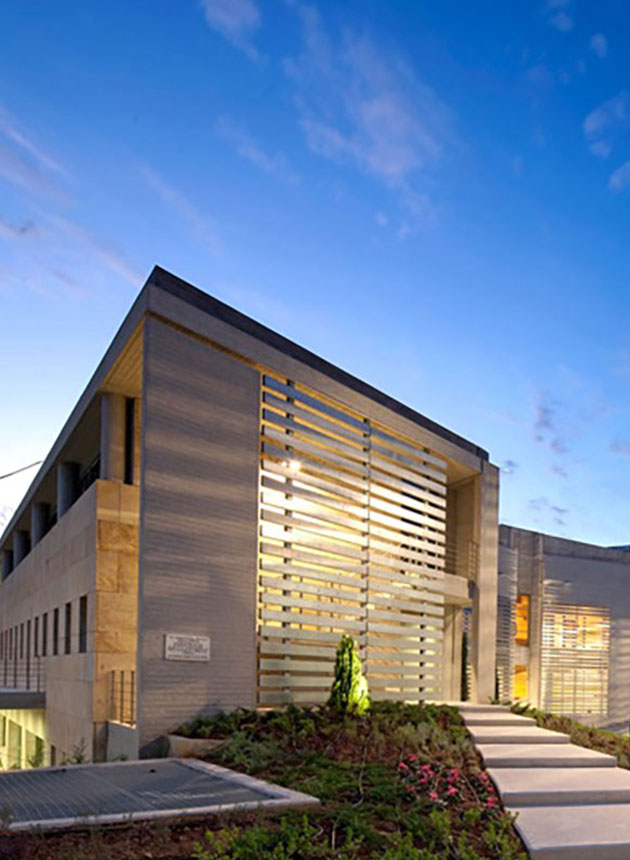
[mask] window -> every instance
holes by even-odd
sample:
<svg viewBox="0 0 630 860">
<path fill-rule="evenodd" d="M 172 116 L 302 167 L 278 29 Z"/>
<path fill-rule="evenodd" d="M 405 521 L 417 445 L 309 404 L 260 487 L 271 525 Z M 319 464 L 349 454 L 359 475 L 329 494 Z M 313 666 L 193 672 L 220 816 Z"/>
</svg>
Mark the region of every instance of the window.
<svg viewBox="0 0 630 860">
<path fill-rule="evenodd" d="M 19 624 L 19 659 L 22 660 L 24 659 L 24 623 Z"/>
<path fill-rule="evenodd" d="M 514 677 L 513 694 L 515 699 L 526 699 L 528 694 L 528 671 L 526 666 L 522 665 L 515 665 L 514 670 Z"/>
<path fill-rule="evenodd" d="M 59 608 L 55 608 L 53 615 L 53 632 L 52 651 L 53 655 L 58 655 L 59 651 Z"/>
<path fill-rule="evenodd" d="M 85 595 L 80 598 L 79 612 L 79 644 L 78 649 L 80 653 L 85 653 L 87 650 L 87 595 Z"/>
<path fill-rule="evenodd" d="M 134 482 L 134 458 L 135 402 L 133 398 L 127 398 L 125 406 L 125 451 L 124 474 L 124 483 L 132 485 Z"/>
<path fill-rule="evenodd" d="M 71 654 L 71 636 L 72 614 L 72 606 L 70 601 L 65 604 L 65 620 L 64 643 L 64 654 Z"/>
<path fill-rule="evenodd" d="M 517 645 L 529 645 L 529 620 L 530 596 L 526 594 L 519 594 L 517 599 L 516 608 L 516 632 L 515 641 Z"/>
<path fill-rule="evenodd" d="M 33 651 L 34 657 L 39 657 L 39 617 L 34 618 L 34 630 Z"/>
<path fill-rule="evenodd" d="M 47 657 L 48 633 L 48 613 L 44 613 L 42 616 L 42 630 L 41 653 L 42 657 Z"/>
</svg>

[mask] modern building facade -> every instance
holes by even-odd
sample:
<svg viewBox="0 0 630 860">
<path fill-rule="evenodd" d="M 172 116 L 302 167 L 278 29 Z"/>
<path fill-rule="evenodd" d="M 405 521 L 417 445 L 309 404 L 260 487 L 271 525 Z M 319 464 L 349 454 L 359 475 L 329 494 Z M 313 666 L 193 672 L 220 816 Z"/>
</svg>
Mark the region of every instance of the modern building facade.
<svg viewBox="0 0 630 860">
<path fill-rule="evenodd" d="M 0 713 L 4 727 L 0 756 L 4 765 L 60 760 L 80 748 L 92 759 L 148 752 L 153 740 L 200 711 L 324 701 L 330 687 L 335 648 L 342 633 L 351 633 L 359 644 L 374 699 L 460 698 L 463 610 L 471 607 L 471 696 L 484 701 L 494 693 L 497 589 L 498 473 L 482 449 L 157 267 L 151 274 L 2 537 L 2 582 L 0 586 Z"/>
<path fill-rule="evenodd" d="M 501 695 L 529 702 L 547 711 L 570 716 L 592 725 L 627 730 L 630 717 L 630 554 L 626 548 L 607 548 L 500 525 L 497 645 L 497 672 Z"/>
</svg>

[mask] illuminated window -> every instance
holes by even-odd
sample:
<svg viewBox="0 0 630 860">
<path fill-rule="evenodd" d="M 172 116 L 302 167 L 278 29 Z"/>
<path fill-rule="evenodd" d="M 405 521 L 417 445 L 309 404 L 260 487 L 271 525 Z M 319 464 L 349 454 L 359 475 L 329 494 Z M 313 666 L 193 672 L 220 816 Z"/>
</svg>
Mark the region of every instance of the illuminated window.
<svg viewBox="0 0 630 860">
<path fill-rule="evenodd" d="M 609 610 L 601 607 L 550 604 L 546 608 L 543 616 L 541 660 L 542 676 L 542 703 L 545 710 L 570 715 L 606 715 L 608 708 L 610 630 Z"/>
<path fill-rule="evenodd" d="M 521 645 L 529 645 L 529 618 L 530 596 L 526 594 L 520 594 L 517 599 L 516 608 L 516 632 L 515 643 Z"/>
<path fill-rule="evenodd" d="M 514 668 L 514 680 L 513 691 L 514 698 L 521 699 L 526 699 L 528 694 L 528 671 L 526 666 L 522 665 L 516 665 Z"/>
</svg>

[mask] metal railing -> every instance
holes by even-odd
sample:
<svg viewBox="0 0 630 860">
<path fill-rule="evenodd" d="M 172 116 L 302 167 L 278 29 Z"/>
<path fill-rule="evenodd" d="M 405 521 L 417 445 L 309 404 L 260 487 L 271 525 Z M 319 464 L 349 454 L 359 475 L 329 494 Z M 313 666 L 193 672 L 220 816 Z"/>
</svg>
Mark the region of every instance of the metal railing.
<svg viewBox="0 0 630 860">
<path fill-rule="evenodd" d="M 134 670 L 111 670 L 109 674 L 109 697 L 108 720 L 130 725 L 136 725 L 136 674 Z"/>
<path fill-rule="evenodd" d="M 38 657 L 22 658 L 6 657 L 0 661 L 0 686 L 7 689 L 13 689 L 32 692 L 44 692 L 46 686 L 45 669 L 42 659 Z"/>
</svg>

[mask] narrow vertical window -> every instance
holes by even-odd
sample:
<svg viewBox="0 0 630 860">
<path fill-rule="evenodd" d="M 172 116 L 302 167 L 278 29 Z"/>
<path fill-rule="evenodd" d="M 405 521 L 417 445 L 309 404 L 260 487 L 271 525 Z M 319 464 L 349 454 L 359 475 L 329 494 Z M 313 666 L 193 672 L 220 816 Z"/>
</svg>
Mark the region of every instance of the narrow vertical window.
<svg viewBox="0 0 630 860">
<path fill-rule="evenodd" d="M 24 659 L 24 623 L 19 624 L 19 659 L 22 660 Z"/>
<path fill-rule="evenodd" d="M 33 649 L 33 653 L 34 657 L 39 657 L 39 617 L 34 618 L 34 626 Z"/>
<path fill-rule="evenodd" d="M 127 398 L 125 405 L 125 454 L 124 477 L 124 483 L 132 485 L 134 482 L 134 448 L 135 426 L 135 402 L 133 398 Z"/>
<path fill-rule="evenodd" d="M 55 608 L 53 615 L 53 632 L 52 651 L 53 655 L 58 655 L 59 651 L 59 608 Z"/>
<path fill-rule="evenodd" d="M 85 653 L 87 650 L 87 595 L 85 595 L 80 598 L 79 611 L 79 645 L 78 649 L 80 653 Z"/>
<path fill-rule="evenodd" d="M 527 594 L 519 594 L 517 598 L 516 609 L 516 630 L 515 643 L 521 645 L 529 645 L 529 624 L 530 596 Z"/>
<path fill-rule="evenodd" d="M 26 626 L 26 685 L 27 689 L 30 689 L 30 675 L 31 653 L 31 622 L 32 621 L 28 620 Z"/>
<path fill-rule="evenodd" d="M 64 642 L 64 652 L 66 655 L 71 653 L 71 648 L 72 606 L 70 601 L 65 604 L 65 619 Z"/>
<path fill-rule="evenodd" d="M 42 632 L 41 649 L 41 653 L 42 657 L 47 657 L 48 635 L 48 613 L 44 613 L 42 617 Z"/>
</svg>

